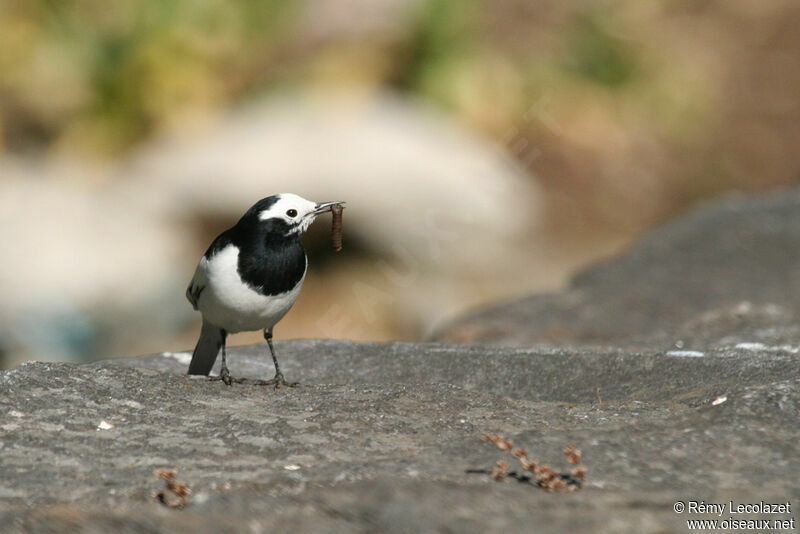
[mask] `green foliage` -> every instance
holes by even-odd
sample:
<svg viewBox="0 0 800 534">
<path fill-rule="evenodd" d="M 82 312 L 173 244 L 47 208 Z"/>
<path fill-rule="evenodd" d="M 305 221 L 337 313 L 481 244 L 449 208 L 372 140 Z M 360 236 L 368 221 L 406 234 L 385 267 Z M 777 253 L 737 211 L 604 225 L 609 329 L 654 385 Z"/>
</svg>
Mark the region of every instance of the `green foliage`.
<svg viewBox="0 0 800 534">
<path fill-rule="evenodd" d="M 636 72 L 636 63 L 632 49 L 625 41 L 612 34 L 608 27 L 608 23 L 598 15 L 584 14 L 577 17 L 567 36 L 567 43 L 568 55 L 566 59 L 566 65 L 568 69 L 595 83 L 610 87 L 618 87 L 632 80 Z"/>
<path fill-rule="evenodd" d="M 525 33 L 525 21 L 516 24 L 514 9 L 498 16 L 498 10 L 509 9 L 513 2 L 499 6 L 487 0 L 429 0 L 420 3 L 418 11 L 398 24 L 406 26 L 387 38 L 355 32 L 318 39 L 298 36 L 310 28 L 325 29 L 324 21 L 311 20 L 305 2 L 284 0 L 85 0 L 0 0 L 0 147 L 31 145 L 46 148 L 60 144 L 97 154 L 114 155 L 197 110 L 226 108 L 256 93 L 317 82 L 320 68 L 336 65 L 326 81 L 348 76 L 374 84 L 384 83 L 437 104 L 491 135 L 503 138 L 510 129 L 531 120 L 556 120 L 538 116 L 544 94 L 554 109 L 571 107 L 561 101 L 608 89 L 633 108 L 642 108 L 677 136 L 685 134 L 684 108 L 694 113 L 693 102 L 705 102 L 687 91 L 675 72 L 656 77 L 652 58 L 619 36 L 624 5 L 603 11 L 589 5 L 579 9 L 553 5 L 547 8 L 570 13 L 564 25 L 540 26 L 537 32 L 550 32 L 550 38 Z M 515 52 L 503 49 L 502 23 L 515 29 Z M 550 43 L 545 47 L 525 45 L 529 43 Z M 364 72 L 363 79 L 352 75 L 353 71 Z"/>
<path fill-rule="evenodd" d="M 285 0 L 242 0 L 234 2 L 219 0 L 116 0 L 112 4 L 98 0 L 31 0 L 27 2 L 6 2 L 0 6 L 0 66 L 6 74 L 0 81 L 0 133 L 6 117 L 13 116 L 18 121 L 40 125 L 48 142 L 66 138 L 73 142 L 91 145 L 93 151 L 112 153 L 123 149 L 189 108 L 219 105 L 234 101 L 246 88 L 228 73 L 232 70 L 238 73 L 254 64 L 259 65 L 263 72 L 242 76 L 256 82 L 270 66 L 263 60 L 282 31 L 296 4 Z"/>
<path fill-rule="evenodd" d="M 417 19 L 413 34 L 407 47 L 406 58 L 397 77 L 397 85 L 402 89 L 420 93 L 431 97 L 443 104 L 448 105 L 447 92 L 442 85 L 443 74 L 449 73 L 454 66 L 468 58 L 478 48 L 475 29 L 478 12 L 478 4 L 476 0 L 432 0 L 423 4 Z"/>
</svg>

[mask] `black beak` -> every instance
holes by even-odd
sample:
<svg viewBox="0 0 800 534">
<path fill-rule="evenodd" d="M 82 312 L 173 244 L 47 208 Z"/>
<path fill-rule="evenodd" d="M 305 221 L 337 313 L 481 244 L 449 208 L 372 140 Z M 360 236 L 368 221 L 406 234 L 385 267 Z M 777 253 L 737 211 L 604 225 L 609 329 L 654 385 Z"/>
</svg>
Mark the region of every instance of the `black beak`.
<svg viewBox="0 0 800 534">
<path fill-rule="evenodd" d="M 323 213 L 327 211 L 331 211 L 332 206 L 337 205 L 343 205 L 346 203 L 343 201 L 330 201 L 328 202 L 324 202 L 316 204 L 313 214 L 318 214 Z"/>
</svg>

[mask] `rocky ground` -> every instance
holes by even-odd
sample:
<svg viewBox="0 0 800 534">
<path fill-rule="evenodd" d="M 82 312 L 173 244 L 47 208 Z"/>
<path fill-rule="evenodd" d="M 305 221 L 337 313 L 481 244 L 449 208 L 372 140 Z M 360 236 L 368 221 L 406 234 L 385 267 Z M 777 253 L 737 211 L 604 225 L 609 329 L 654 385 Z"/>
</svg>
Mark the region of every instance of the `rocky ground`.
<svg viewBox="0 0 800 534">
<path fill-rule="evenodd" d="M 794 193 L 713 205 L 659 230 L 624 257 L 581 275 L 565 294 L 530 298 L 466 318 L 439 332 L 440 339 L 472 344 L 418 343 L 371 344 L 340 341 L 291 341 L 276 345 L 288 379 L 301 381 L 300 387 L 277 390 L 253 385 L 226 385 L 185 375 L 189 354 L 170 353 L 90 364 L 28 363 L 0 374 L 0 517 L 3 532 L 277 532 L 532 532 L 684 532 L 687 519 L 796 519 L 796 509 L 787 514 L 716 515 L 673 511 L 676 502 L 791 503 L 799 507 L 800 373 L 792 280 L 798 280 L 796 204 L 800 195 Z M 582 450 L 588 477 L 582 490 L 551 493 L 516 481 L 499 482 L 469 469 L 491 469 L 499 459 L 516 460 L 479 438 L 486 432 L 502 434 L 550 466 L 568 468 L 561 451 L 570 443 Z M 273 373 L 263 345 L 230 350 L 230 367 L 235 375 L 267 378 Z M 185 509 L 167 508 L 153 498 L 165 485 L 153 476 L 156 469 L 174 469 L 193 492 Z"/>
<path fill-rule="evenodd" d="M 798 491 L 797 449 L 800 382 L 796 356 L 786 351 L 721 350 L 698 357 L 605 350 L 536 348 L 518 349 L 432 344 L 356 344 L 344 342 L 298 341 L 278 345 L 290 378 L 303 381 L 299 388 L 278 390 L 250 385 L 226 385 L 185 376 L 185 355 L 164 355 L 86 365 L 27 363 L 2 376 L 2 523 L 16 531 L 57 531 L 66 528 L 94 531 L 152 532 L 188 528 L 203 532 L 238 531 L 447 531 L 451 532 L 605 530 L 632 532 L 680 530 L 684 517 L 671 511 L 675 500 L 786 500 Z M 504 453 L 478 439 L 486 431 L 504 434 L 552 466 L 566 466 L 561 451 L 570 442 L 582 450 L 589 474 L 586 486 L 576 493 L 549 493 L 515 482 L 499 483 L 465 470 L 491 467 Z M 178 479 L 192 488 L 192 503 L 183 510 L 166 509 L 151 496 L 164 485 L 152 476 L 158 468 L 178 469 Z M 243 376 L 268 377 L 271 365 L 260 346 L 231 351 L 232 369 Z"/>
</svg>

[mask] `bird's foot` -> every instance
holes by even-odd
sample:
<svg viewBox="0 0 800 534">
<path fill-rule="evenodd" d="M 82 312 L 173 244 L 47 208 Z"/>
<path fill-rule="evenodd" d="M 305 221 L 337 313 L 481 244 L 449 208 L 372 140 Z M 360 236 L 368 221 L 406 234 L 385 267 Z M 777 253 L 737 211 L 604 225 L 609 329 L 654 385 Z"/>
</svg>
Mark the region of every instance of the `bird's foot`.
<svg viewBox="0 0 800 534">
<path fill-rule="evenodd" d="M 243 378 L 233 378 L 228 371 L 221 372 L 219 376 L 209 377 L 209 380 L 214 381 L 222 381 L 229 386 L 233 383 L 241 384 L 262 386 L 273 385 L 276 390 L 284 386 L 291 387 L 295 387 L 300 384 L 297 382 L 290 382 L 286 381 L 282 374 L 277 375 L 270 380 L 266 380 Z"/>
<path fill-rule="evenodd" d="M 208 377 L 210 381 L 221 381 L 229 387 L 233 382 L 242 383 L 242 379 L 236 379 L 231 376 L 227 368 L 222 368 L 219 376 Z"/>
<path fill-rule="evenodd" d="M 274 385 L 274 389 L 278 389 L 284 386 L 291 387 L 295 387 L 300 384 L 297 382 L 287 382 L 284 377 L 282 373 L 277 373 L 272 379 L 268 380 L 260 380 L 256 383 L 259 385 Z"/>
</svg>

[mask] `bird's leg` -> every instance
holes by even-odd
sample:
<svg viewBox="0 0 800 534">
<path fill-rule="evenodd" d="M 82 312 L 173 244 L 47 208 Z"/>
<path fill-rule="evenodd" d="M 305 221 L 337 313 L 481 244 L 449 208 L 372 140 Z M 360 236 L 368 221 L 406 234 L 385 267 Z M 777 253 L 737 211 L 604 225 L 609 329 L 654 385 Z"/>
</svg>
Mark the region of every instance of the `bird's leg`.
<svg viewBox="0 0 800 534">
<path fill-rule="evenodd" d="M 284 377 L 280 369 L 278 361 L 276 357 L 272 341 L 272 329 L 264 329 L 264 336 L 268 344 L 275 368 L 276 373 L 273 379 L 261 382 L 264 385 L 274 385 L 276 389 L 285 386 L 294 387 L 299 384 L 296 382 L 287 382 Z"/>
<path fill-rule="evenodd" d="M 272 342 L 272 334 L 271 330 L 264 330 L 264 336 L 268 344 L 276 371 L 275 376 L 269 380 L 255 380 L 244 378 L 233 378 L 230 374 L 227 367 L 224 341 L 226 333 L 223 331 L 222 359 L 219 377 L 212 377 L 211 380 L 220 380 L 229 386 L 233 382 L 243 384 L 266 385 L 273 385 L 277 389 L 283 386 L 294 387 L 299 384 L 296 382 L 287 382 L 284 377 L 280 369 L 274 350 Z"/>
<path fill-rule="evenodd" d="M 228 369 L 226 361 L 226 347 L 223 342 L 222 349 L 222 357 L 220 371 L 220 378 L 226 385 L 230 386 L 232 382 L 232 378 Z"/>
<path fill-rule="evenodd" d="M 230 386 L 234 380 L 231 376 L 227 366 L 226 359 L 226 342 L 227 332 L 224 330 L 222 330 L 222 358 L 221 362 L 220 373 L 218 377 L 211 377 L 211 380 L 219 380 L 223 381 L 226 385 Z"/>
</svg>

